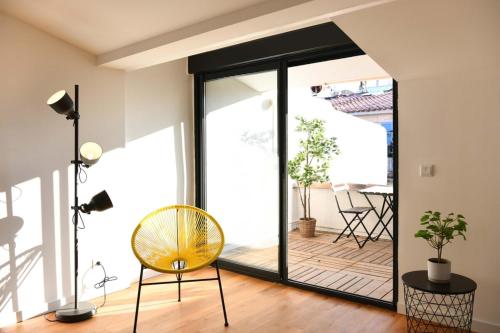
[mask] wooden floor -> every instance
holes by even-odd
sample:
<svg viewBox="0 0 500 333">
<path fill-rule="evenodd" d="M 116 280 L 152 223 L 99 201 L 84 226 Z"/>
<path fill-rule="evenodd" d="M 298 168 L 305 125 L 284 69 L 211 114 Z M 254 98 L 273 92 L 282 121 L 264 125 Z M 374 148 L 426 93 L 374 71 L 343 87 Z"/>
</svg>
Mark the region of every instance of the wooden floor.
<svg viewBox="0 0 500 333">
<path fill-rule="evenodd" d="M 310 332 L 361 332 L 380 333 L 404 332 L 406 323 L 405 317 L 392 311 L 348 301 L 257 279 L 222 270 L 222 277 L 229 323 L 229 327 L 224 327 L 218 287 L 216 281 L 183 284 L 183 298 L 181 303 L 177 303 L 177 291 L 175 285 L 144 286 L 142 293 L 141 311 L 139 317 L 138 332 L 227 332 L 243 333 L 250 332 L 272 333 L 277 332 L 301 333 Z M 46 321 L 43 316 L 34 318 L 10 327 L 0 329 L 1 333 L 28 332 L 59 333 L 124 332 L 130 333 L 132 328 L 137 288 L 136 284 L 128 289 L 109 295 L 107 303 L 94 318 L 80 323 L 68 324 Z M 215 272 L 214 268 L 206 268 L 199 272 L 186 274 L 185 277 L 197 278 L 214 276 Z M 147 281 L 171 280 L 172 276 L 163 275 Z M 98 304 L 102 301 L 98 299 L 93 303 Z"/>
<path fill-rule="evenodd" d="M 296 230 L 289 233 L 288 254 L 289 279 L 323 287 L 330 288 L 386 301 L 392 301 L 392 263 L 393 259 L 392 252 L 392 241 L 381 239 L 375 242 L 369 241 L 361 250 L 352 238 L 343 238 L 335 243 L 331 242 L 336 238 L 337 234 L 317 232 L 314 238 L 302 238 Z M 223 257 L 232 260 L 245 263 L 249 265 L 270 270 L 277 270 L 278 247 L 261 249 L 237 248 L 224 253 Z"/>
</svg>

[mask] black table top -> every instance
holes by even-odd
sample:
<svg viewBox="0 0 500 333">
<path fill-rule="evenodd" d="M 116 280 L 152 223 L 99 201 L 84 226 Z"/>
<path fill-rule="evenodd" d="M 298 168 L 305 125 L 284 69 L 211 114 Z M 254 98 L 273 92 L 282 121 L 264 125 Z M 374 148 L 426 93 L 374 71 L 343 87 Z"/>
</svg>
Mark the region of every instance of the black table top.
<svg viewBox="0 0 500 333">
<path fill-rule="evenodd" d="M 464 276 L 452 273 L 451 276 L 450 282 L 446 284 L 439 284 L 431 282 L 428 279 L 427 270 L 422 270 L 420 271 L 414 271 L 403 274 L 402 279 L 406 285 L 419 290 L 432 293 L 441 294 L 464 294 L 476 290 L 477 284 L 472 280 Z"/>
</svg>

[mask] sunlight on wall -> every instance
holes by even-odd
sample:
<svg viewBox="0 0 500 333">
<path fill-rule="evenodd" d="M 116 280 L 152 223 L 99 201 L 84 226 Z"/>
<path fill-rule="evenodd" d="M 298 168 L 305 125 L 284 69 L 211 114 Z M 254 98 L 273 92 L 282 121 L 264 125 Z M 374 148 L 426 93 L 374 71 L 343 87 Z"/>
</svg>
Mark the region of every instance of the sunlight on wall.
<svg viewBox="0 0 500 333">
<path fill-rule="evenodd" d="M 184 122 L 181 122 L 180 124 L 181 146 L 182 154 L 181 158 L 183 173 L 182 172 L 183 177 L 182 181 L 183 189 L 183 194 L 182 203 L 184 204 L 188 204 L 189 199 L 188 198 L 188 183 L 187 178 L 188 174 L 187 167 L 186 146 L 186 139 L 185 126 Z"/>
<path fill-rule="evenodd" d="M 126 147 L 105 152 L 97 164 L 85 170 L 87 177 L 86 183 L 79 184 L 79 204 L 87 203 L 98 192 L 106 189 L 115 207 L 102 212 L 93 212 L 89 215 L 82 214 L 86 228 L 79 231 L 79 292 L 82 300 L 102 296 L 103 290 L 94 288 L 94 284 L 104 277 L 100 267 L 92 267 L 98 260 L 104 265 L 108 276 L 118 276 L 118 280 L 107 285 L 108 292 L 128 287 L 138 274 L 140 267 L 139 263 L 131 251 L 130 238 L 134 229 L 141 219 L 150 212 L 164 206 L 178 203 L 178 191 L 185 186 L 185 180 L 179 177 L 177 170 L 175 127 L 169 127 L 127 143 Z M 68 197 L 69 202 L 73 203 L 73 166 L 68 166 L 68 175 L 69 188 Z M 73 268 L 73 257 L 71 257 L 71 268 Z M 72 244 L 72 232 L 70 236 Z"/>
<path fill-rule="evenodd" d="M 82 218 L 78 222 L 79 229 L 78 233 L 79 255 L 79 269 L 78 284 L 79 300 L 86 300 L 100 295 L 93 287 L 87 288 L 98 281 L 83 281 L 83 277 L 89 277 L 85 274 L 98 260 L 103 263 L 110 274 L 115 273 L 113 265 L 116 252 L 123 251 L 123 231 L 121 222 L 123 217 L 120 211 L 121 202 L 120 191 L 120 185 L 122 177 L 120 163 L 123 159 L 124 149 L 115 149 L 104 154 L 96 165 L 83 170 L 87 175 L 81 174 L 82 182 L 78 184 L 79 205 L 89 202 L 94 195 L 106 189 L 115 207 L 102 212 L 93 212 L 89 214 L 81 214 Z M 73 205 L 74 185 L 74 170 L 72 164 L 68 168 L 68 199 L 69 205 Z M 70 260 L 72 291 L 74 287 L 73 275 L 74 257 L 72 250 Z M 73 250 L 73 225 L 69 222 L 70 230 L 68 236 Z M 73 212 L 68 210 L 67 222 L 72 220 Z M 117 286 L 109 284 L 111 288 Z"/>
<path fill-rule="evenodd" d="M 58 299 L 63 296 L 62 283 L 61 279 L 63 278 L 62 270 L 62 266 L 60 258 L 62 258 L 62 252 L 60 238 L 61 232 L 61 206 L 60 183 L 60 174 L 58 170 L 57 170 L 52 173 L 53 197 L 54 211 L 53 209 L 54 217 L 54 234 L 56 235 L 54 247 L 55 249 L 55 254 L 56 280 L 57 278 L 56 285 L 57 297 Z"/>
<path fill-rule="evenodd" d="M 177 197 L 179 185 L 184 186 L 185 181 L 178 176 L 178 168 L 181 156 L 177 158 L 176 149 L 176 144 L 181 144 L 181 140 L 176 135 L 174 127 L 172 126 L 127 143 L 127 174 L 124 174 L 124 185 L 128 185 L 128 195 L 130 195 L 132 200 L 130 210 L 136 212 L 136 215 L 129 216 L 137 223 L 148 213 L 158 208 L 178 202 Z"/>
<path fill-rule="evenodd" d="M 102 296 L 103 289 L 95 289 L 93 285 L 103 278 L 102 267 L 91 265 L 99 261 L 104 265 L 108 276 L 117 276 L 118 280 L 107 285 L 107 293 L 129 287 L 138 276 L 140 265 L 130 249 L 130 238 L 134 228 L 146 214 L 163 206 L 185 202 L 187 197 L 185 132 L 183 122 L 176 126 L 172 126 L 129 142 L 126 147 L 107 151 L 96 165 L 84 170 L 88 176 L 82 175 L 82 179 L 87 181 L 79 186 L 79 204 L 87 203 L 98 192 L 106 190 L 112 199 L 114 207 L 103 212 L 94 212 L 90 215 L 82 214 L 86 228 L 79 231 L 79 301 Z M 68 207 L 73 204 L 74 187 L 73 165 L 68 165 L 64 172 L 57 170 L 50 173 L 47 179 L 37 177 L 12 187 L 9 192 L 1 192 L 0 201 L 1 216 L 0 221 L 0 322 L 1 326 L 30 317 L 73 301 L 74 271 L 72 211 Z"/>
<path fill-rule="evenodd" d="M 11 258 L 15 258 L 15 271 L 10 273 L 17 286 L 17 292 L 15 292 L 19 308 L 13 310 L 18 310 L 22 309 L 23 317 L 27 317 L 35 315 L 44 310 L 45 297 L 44 296 L 44 282 L 43 265 L 41 260 L 42 232 L 41 191 L 41 182 L 39 177 L 37 177 L 16 185 L 20 193 L 16 201 L 13 197 L 12 208 L 13 216 L 19 216 L 23 221 L 23 225 L 14 240 L 15 245 L 11 250 Z"/>
<path fill-rule="evenodd" d="M 6 192 L 0 192 L 0 219 L 7 217 L 7 197 Z"/>
<path fill-rule="evenodd" d="M 11 222 L 7 219 L 8 213 L 7 192 L 0 192 L 0 262 L 0 323 L 7 322 L 15 322 L 15 316 L 13 312 L 11 312 L 14 308 L 18 310 L 17 297 L 16 300 L 16 304 L 13 304 L 13 299 L 12 294 L 13 288 L 12 284 L 13 280 L 10 274 L 11 269 L 10 260 L 13 256 L 13 261 L 15 261 L 15 255 L 11 254 L 11 250 L 15 251 L 14 239 L 15 235 L 11 235 L 18 230 L 13 229 L 11 233 L 7 223 Z"/>
</svg>

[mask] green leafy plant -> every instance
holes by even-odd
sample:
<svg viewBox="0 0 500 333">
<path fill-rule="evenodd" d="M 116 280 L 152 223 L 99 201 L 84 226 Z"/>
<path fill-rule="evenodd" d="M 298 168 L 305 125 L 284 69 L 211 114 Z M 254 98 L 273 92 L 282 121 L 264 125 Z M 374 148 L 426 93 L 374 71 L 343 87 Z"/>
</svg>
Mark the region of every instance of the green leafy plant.
<svg viewBox="0 0 500 333">
<path fill-rule="evenodd" d="M 426 211 L 420 219 L 420 224 L 426 228 L 416 232 L 415 237 L 425 239 L 431 247 L 437 250 L 438 254 L 438 262 L 442 263 L 442 250 L 445 245 L 449 243 L 457 236 L 461 236 L 465 240 L 465 233 L 467 230 L 467 224 L 463 215 L 459 214 L 449 213 L 446 217 L 442 217 L 441 213 L 437 211 Z"/>
<path fill-rule="evenodd" d="M 301 202 L 303 210 L 303 219 L 307 220 L 311 219 L 310 210 L 310 188 L 313 183 L 320 183 L 329 181 L 328 171 L 330 166 L 330 162 L 334 155 L 338 155 L 340 152 L 336 143 L 336 137 L 325 137 L 325 121 L 318 119 L 307 120 L 303 117 L 297 116 L 298 124 L 296 128 L 297 132 L 306 134 L 299 141 L 300 150 L 293 159 L 288 161 L 288 172 L 290 177 L 297 182 Z"/>
</svg>

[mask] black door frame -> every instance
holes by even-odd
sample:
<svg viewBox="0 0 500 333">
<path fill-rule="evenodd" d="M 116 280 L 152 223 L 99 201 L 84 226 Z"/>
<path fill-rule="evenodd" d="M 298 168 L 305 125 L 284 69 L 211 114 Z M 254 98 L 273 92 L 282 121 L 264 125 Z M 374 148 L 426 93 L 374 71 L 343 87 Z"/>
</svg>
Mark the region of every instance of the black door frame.
<svg viewBox="0 0 500 333">
<path fill-rule="evenodd" d="M 398 219 L 399 185 L 398 158 L 398 84 L 394 79 L 393 84 L 393 134 L 394 150 L 393 154 L 394 172 L 394 182 L 393 187 L 394 193 L 393 238 L 393 301 L 389 302 L 294 281 L 288 279 L 287 251 L 288 247 L 287 194 L 287 132 L 288 68 L 295 66 L 330 60 L 346 58 L 365 54 L 359 47 L 350 45 L 347 47 L 340 47 L 334 46 L 292 54 L 281 55 L 272 59 L 261 59 L 225 66 L 219 65 L 209 71 L 195 73 L 194 83 L 195 139 L 195 162 L 196 206 L 205 209 L 206 205 L 205 124 L 205 110 L 204 101 L 206 81 L 229 76 L 245 74 L 274 69 L 278 71 L 278 136 L 280 212 L 279 217 L 279 273 L 262 270 L 221 259 L 219 263 L 221 268 L 256 277 L 328 295 L 341 297 L 350 300 L 396 310 L 398 298 Z"/>
</svg>

